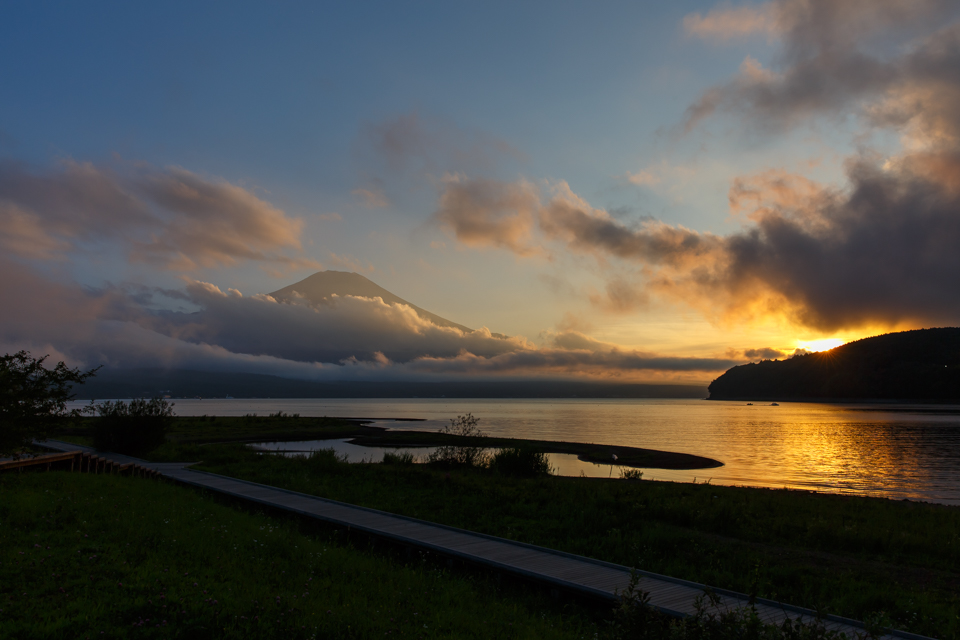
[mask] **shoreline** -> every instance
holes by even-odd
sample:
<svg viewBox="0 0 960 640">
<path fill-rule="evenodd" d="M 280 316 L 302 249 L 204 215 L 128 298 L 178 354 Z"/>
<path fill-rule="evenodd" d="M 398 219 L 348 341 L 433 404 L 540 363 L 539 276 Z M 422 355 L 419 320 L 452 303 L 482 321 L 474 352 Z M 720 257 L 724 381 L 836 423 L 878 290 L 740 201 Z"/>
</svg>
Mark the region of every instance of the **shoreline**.
<svg viewBox="0 0 960 640">
<path fill-rule="evenodd" d="M 493 448 L 529 448 L 542 453 L 575 454 L 580 460 L 597 464 L 668 470 L 689 470 L 714 469 L 725 465 L 720 461 L 698 455 L 627 446 L 594 444 L 562 441 L 549 441 L 485 436 L 481 437 L 466 437 L 423 431 L 388 431 L 382 435 L 376 434 L 355 437 L 347 442 L 360 446 L 395 448 L 454 446 Z"/>
</svg>

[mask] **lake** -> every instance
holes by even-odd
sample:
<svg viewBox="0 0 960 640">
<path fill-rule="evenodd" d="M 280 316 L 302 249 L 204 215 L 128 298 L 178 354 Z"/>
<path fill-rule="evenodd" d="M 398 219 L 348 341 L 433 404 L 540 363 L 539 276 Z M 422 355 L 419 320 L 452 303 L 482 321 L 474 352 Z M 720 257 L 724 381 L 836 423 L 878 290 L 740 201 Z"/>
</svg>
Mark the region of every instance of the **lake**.
<svg viewBox="0 0 960 640">
<path fill-rule="evenodd" d="M 782 402 L 779 406 L 720 401 L 657 399 L 440 399 L 175 400 L 177 415 L 264 415 L 281 411 L 302 415 L 377 418 L 382 426 L 394 429 L 438 430 L 453 417 L 469 412 L 480 419 L 480 428 L 490 435 L 548 440 L 615 444 L 690 453 L 717 459 L 725 464 L 720 468 L 688 471 L 644 470 L 644 479 L 802 489 L 960 504 L 960 405 L 848 405 Z M 554 457 L 563 474 L 611 475 L 611 468 Z M 393 422 L 392 418 L 423 418 L 425 422 Z"/>
</svg>

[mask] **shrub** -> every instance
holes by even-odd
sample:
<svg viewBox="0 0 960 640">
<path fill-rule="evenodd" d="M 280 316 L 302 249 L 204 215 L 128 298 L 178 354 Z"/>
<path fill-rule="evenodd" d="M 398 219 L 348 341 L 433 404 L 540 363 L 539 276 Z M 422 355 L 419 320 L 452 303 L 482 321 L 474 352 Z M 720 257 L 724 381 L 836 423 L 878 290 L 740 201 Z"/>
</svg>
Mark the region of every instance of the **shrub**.
<svg viewBox="0 0 960 640">
<path fill-rule="evenodd" d="M 485 467 L 489 465 L 490 457 L 481 447 L 461 445 L 440 446 L 428 456 L 428 463 L 446 466 L 479 467 Z M 450 424 L 441 429 L 439 433 L 465 438 L 482 438 L 486 436 L 478 427 L 479 419 L 468 413 L 451 420 Z"/>
<path fill-rule="evenodd" d="M 348 464 L 346 454 L 339 454 L 331 448 L 312 451 L 304 460 L 306 464 L 311 471 L 319 473 L 335 473 L 340 471 L 343 465 Z"/>
<path fill-rule="evenodd" d="M 93 406 L 98 417 L 93 429 L 93 444 L 99 450 L 110 451 L 133 456 L 141 456 L 159 447 L 165 440 L 167 430 L 174 415 L 173 408 L 174 404 L 160 398 L 147 399 L 132 399 L 129 404 L 122 401 L 107 401 Z"/>
<path fill-rule="evenodd" d="M 639 469 L 621 469 L 620 475 L 621 479 L 630 480 L 641 480 L 643 476 L 643 472 Z"/>
<path fill-rule="evenodd" d="M 416 460 L 414 455 L 409 452 L 385 452 L 382 460 L 383 464 L 402 465 L 406 465 L 415 464 Z"/>
<path fill-rule="evenodd" d="M 548 459 L 547 454 L 525 447 L 517 447 L 513 448 L 505 448 L 498 451 L 493 457 L 490 464 L 491 468 L 504 475 L 519 477 L 530 477 L 548 475 L 552 472 Z"/>
</svg>

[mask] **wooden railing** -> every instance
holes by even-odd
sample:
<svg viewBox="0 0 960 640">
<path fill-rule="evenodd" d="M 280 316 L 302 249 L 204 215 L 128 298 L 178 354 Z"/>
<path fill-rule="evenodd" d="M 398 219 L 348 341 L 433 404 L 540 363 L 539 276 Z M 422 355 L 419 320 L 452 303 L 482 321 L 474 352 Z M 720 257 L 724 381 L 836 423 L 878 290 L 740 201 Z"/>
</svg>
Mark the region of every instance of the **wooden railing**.
<svg viewBox="0 0 960 640">
<path fill-rule="evenodd" d="M 161 476 L 158 472 L 135 463 L 128 463 L 122 464 L 105 457 L 77 450 L 69 452 L 51 454 L 13 460 L 0 461 L 0 472 L 14 470 L 68 470 L 72 472 L 99 473 L 113 473 L 138 477 L 145 477 L 156 478 Z"/>
</svg>

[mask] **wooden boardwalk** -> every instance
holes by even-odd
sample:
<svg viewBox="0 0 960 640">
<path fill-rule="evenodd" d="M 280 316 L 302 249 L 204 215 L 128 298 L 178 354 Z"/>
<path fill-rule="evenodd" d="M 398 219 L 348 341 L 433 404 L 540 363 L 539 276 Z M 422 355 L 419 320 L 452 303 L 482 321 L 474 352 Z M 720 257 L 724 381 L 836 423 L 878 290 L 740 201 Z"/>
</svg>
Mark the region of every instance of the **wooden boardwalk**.
<svg viewBox="0 0 960 640">
<path fill-rule="evenodd" d="M 287 490 L 210 473 L 191 470 L 181 463 L 153 463 L 114 454 L 99 454 L 122 463 L 133 462 L 155 470 L 162 476 L 185 484 L 271 507 L 281 509 L 379 537 L 528 578 L 559 588 L 614 601 L 630 584 L 631 568 L 558 551 Z M 709 590 L 705 585 L 638 570 L 640 577 L 638 587 L 650 594 L 649 605 L 664 613 L 680 617 L 695 614 L 695 601 Z M 810 622 L 816 620 L 816 612 L 759 598 L 753 603 L 762 622 L 778 625 L 788 618 Z M 716 596 L 716 604 L 703 597 L 706 612 L 720 612 L 749 606 L 749 596 L 721 589 L 709 589 Z M 857 621 L 826 615 L 822 620 L 827 629 L 844 633 L 850 640 L 867 635 L 863 625 Z M 905 638 L 913 640 L 926 640 L 923 636 L 891 630 L 884 638 Z M 56 449 L 87 449 L 66 443 L 48 441 L 43 445 Z"/>
<path fill-rule="evenodd" d="M 40 468 L 47 471 L 54 470 L 61 470 L 91 473 L 118 473 L 124 475 L 132 475 L 144 477 L 159 476 L 159 472 L 154 469 L 142 466 L 144 461 L 123 456 L 129 461 L 121 462 L 112 457 L 108 458 L 86 450 L 75 447 L 73 449 L 58 453 L 13 459 L 8 458 L 0 459 L 0 471 L 10 471 L 15 469 L 19 471 Z"/>
</svg>

